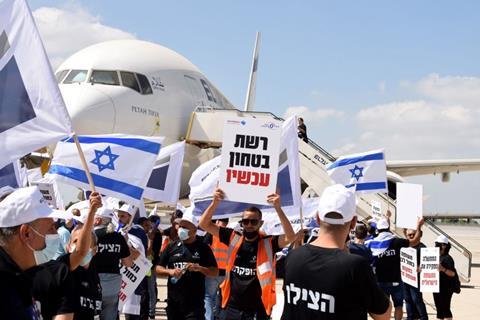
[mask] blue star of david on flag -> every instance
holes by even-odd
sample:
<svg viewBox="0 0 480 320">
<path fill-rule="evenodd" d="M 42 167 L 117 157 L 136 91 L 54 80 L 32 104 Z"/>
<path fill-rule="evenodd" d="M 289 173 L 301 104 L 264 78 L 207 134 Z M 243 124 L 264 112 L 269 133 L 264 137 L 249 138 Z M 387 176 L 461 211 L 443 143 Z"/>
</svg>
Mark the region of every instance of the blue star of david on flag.
<svg viewBox="0 0 480 320">
<path fill-rule="evenodd" d="M 114 163 L 114 162 L 119 156 L 120 155 L 112 154 L 111 149 L 109 145 L 105 150 L 101 151 L 94 149 L 95 154 L 95 158 L 91 161 L 90 162 L 96 165 L 97 165 L 99 172 L 101 172 L 106 169 L 108 169 L 115 170 Z M 109 158 L 107 163 L 102 163 L 101 159 L 105 156 Z"/>
<path fill-rule="evenodd" d="M 351 178 L 355 178 L 357 182 L 360 178 L 363 177 L 363 171 L 364 167 L 360 167 L 356 165 L 355 166 L 353 169 L 349 169 L 352 175 L 351 174 Z"/>
</svg>

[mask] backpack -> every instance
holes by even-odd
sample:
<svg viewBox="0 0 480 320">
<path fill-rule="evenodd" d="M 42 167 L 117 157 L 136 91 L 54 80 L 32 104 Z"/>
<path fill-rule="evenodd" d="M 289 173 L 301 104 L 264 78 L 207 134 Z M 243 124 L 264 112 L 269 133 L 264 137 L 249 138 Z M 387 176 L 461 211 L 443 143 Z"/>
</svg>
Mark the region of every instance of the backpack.
<svg viewBox="0 0 480 320">
<path fill-rule="evenodd" d="M 452 288 L 454 293 L 459 294 L 461 291 L 461 284 L 459 278 L 458 273 L 455 269 L 455 276 L 453 277 L 452 284 Z"/>
</svg>

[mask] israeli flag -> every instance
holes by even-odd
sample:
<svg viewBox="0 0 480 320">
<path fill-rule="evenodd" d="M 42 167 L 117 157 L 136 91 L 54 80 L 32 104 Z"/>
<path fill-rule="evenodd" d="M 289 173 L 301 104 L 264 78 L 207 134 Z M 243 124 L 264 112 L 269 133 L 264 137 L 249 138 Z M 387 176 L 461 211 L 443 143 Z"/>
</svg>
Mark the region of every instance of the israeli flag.
<svg viewBox="0 0 480 320">
<path fill-rule="evenodd" d="M 277 183 L 283 209 L 289 207 L 300 208 L 302 205 L 300 183 L 300 166 L 298 150 L 298 141 L 295 116 L 284 121 L 282 128 L 280 161 Z M 218 181 L 221 161 L 221 155 L 198 167 L 193 173 L 189 182 L 190 188 L 190 200 L 193 205 L 193 215 L 199 217 L 211 203 L 212 197 Z M 237 202 L 227 200 L 223 200 L 219 205 L 214 216 L 215 219 L 236 216 L 240 215 L 244 210 L 251 206 L 255 206 L 261 209 L 271 209 L 271 206 Z"/>
<path fill-rule="evenodd" d="M 33 151 L 67 137 L 73 132 L 70 119 L 56 81 L 30 10 L 25 0 L 5 0 L 0 2 L 0 142 L 2 154 L 0 158 L 0 168 L 16 160 Z"/>
<path fill-rule="evenodd" d="M 87 164 L 92 176 L 94 184 L 99 193 L 123 200 L 132 205 L 140 206 L 145 188 L 153 167 L 161 148 L 164 137 L 152 137 L 134 136 L 122 134 L 109 134 L 111 135 L 77 136 L 83 150 Z M 57 180 L 85 189 L 89 189 L 88 181 L 77 151 L 73 138 L 69 138 L 58 143 L 48 174 Z"/>
<path fill-rule="evenodd" d="M 326 166 L 327 171 L 331 179 L 335 183 L 343 184 L 348 188 L 355 188 L 356 192 L 363 193 L 372 193 L 387 192 L 386 163 L 383 150 L 377 150 L 368 152 L 339 157 L 336 161 Z"/>
<path fill-rule="evenodd" d="M 160 201 L 174 204 L 178 202 L 179 197 L 183 162 L 185 150 L 185 142 L 183 141 L 162 148 L 158 157 L 147 184 L 147 188 L 145 189 L 144 198 L 156 201 Z"/>
<path fill-rule="evenodd" d="M 9 186 L 14 188 L 18 188 L 23 187 L 27 185 L 27 173 L 25 168 L 21 166 L 18 160 L 11 163 L 0 169 L 0 187 Z"/>
</svg>

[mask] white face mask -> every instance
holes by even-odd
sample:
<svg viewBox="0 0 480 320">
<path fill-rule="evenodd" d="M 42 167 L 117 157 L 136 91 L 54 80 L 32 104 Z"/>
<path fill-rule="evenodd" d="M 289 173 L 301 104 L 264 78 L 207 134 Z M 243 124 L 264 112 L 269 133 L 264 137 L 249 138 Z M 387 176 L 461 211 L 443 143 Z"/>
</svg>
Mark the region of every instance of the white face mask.
<svg viewBox="0 0 480 320">
<path fill-rule="evenodd" d="M 181 241 L 184 241 L 188 239 L 189 237 L 189 230 L 185 228 L 181 227 L 178 230 L 178 236 Z"/>
<path fill-rule="evenodd" d="M 54 258 L 59 247 L 60 243 L 59 234 L 50 234 L 42 235 L 32 227 L 30 228 L 38 235 L 44 238 L 46 245 L 44 249 L 40 250 L 35 250 L 30 248 L 33 252 L 36 263 L 38 265 L 48 262 Z"/>
</svg>

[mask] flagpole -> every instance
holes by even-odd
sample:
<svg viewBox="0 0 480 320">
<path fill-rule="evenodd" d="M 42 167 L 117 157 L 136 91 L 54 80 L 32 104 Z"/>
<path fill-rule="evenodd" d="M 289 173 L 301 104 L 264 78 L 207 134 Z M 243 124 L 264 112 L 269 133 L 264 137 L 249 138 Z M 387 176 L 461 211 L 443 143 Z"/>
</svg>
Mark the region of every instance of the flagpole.
<svg viewBox="0 0 480 320">
<path fill-rule="evenodd" d="M 304 243 L 304 234 L 303 217 L 303 204 L 300 208 L 300 226 L 301 244 L 302 246 Z"/>
<path fill-rule="evenodd" d="M 85 159 L 85 157 L 82 149 L 77 136 L 75 132 L 73 135 L 73 138 L 76 145 L 80 158 L 81 162 L 86 174 L 88 182 L 89 182 L 90 188 L 92 192 L 95 192 L 95 188 L 92 177 Z"/>
</svg>

